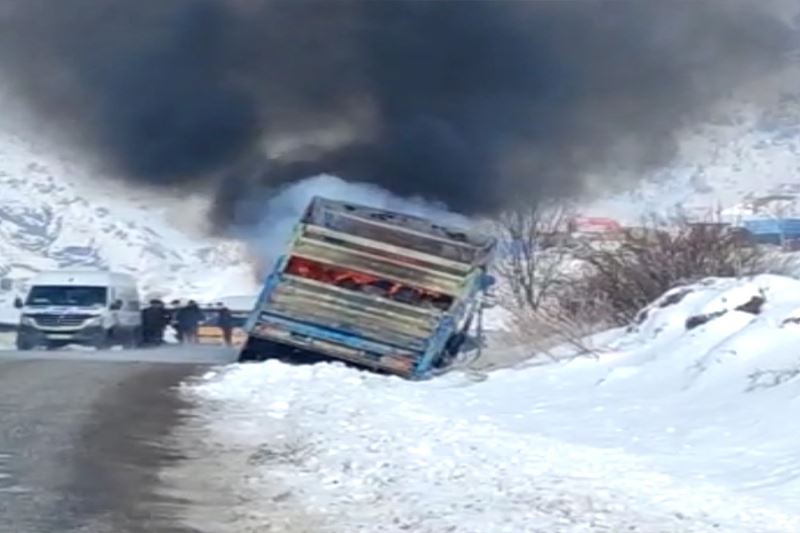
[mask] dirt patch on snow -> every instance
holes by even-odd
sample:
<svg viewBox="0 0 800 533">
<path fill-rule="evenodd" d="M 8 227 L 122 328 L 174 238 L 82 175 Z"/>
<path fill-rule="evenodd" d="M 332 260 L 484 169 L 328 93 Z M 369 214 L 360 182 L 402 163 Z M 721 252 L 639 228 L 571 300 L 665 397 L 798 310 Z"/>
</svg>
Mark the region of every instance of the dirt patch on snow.
<svg viewBox="0 0 800 533">
<path fill-rule="evenodd" d="M 693 289 L 687 288 L 683 288 L 685 289 L 676 290 L 673 292 L 667 293 L 658 304 L 658 307 L 663 308 L 680 303 L 685 297 L 693 292 Z"/>
<path fill-rule="evenodd" d="M 727 309 L 715 312 L 691 316 L 686 320 L 685 326 L 687 330 L 691 330 L 696 328 L 713 320 L 722 316 L 727 313 Z"/>
<path fill-rule="evenodd" d="M 762 296 L 753 296 L 749 301 L 734 308 L 738 311 L 746 312 L 751 314 L 756 315 L 760 314 L 763 306 L 766 302 L 766 298 Z"/>
</svg>

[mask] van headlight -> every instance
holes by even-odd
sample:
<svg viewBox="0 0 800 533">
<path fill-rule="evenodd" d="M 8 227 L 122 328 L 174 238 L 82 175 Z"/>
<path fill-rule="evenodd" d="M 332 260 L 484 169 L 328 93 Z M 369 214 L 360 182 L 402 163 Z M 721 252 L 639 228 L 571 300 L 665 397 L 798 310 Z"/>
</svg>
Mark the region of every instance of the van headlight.
<svg viewBox="0 0 800 533">
<path fill-rule="evenodd" d="M 20 322 L 21 326 L 35 326 L 36 324 L 34 318 L 30 316 L 26 315 L 21 315 Z"/>
<path fill-rule="evenodd" d="M 102 326 L 103 322 L 103 317 L 101 316 L 97 316 L 89 319 L 85 321 L 84 326 L 90 327 L 97 326 Z"/>
</svg>

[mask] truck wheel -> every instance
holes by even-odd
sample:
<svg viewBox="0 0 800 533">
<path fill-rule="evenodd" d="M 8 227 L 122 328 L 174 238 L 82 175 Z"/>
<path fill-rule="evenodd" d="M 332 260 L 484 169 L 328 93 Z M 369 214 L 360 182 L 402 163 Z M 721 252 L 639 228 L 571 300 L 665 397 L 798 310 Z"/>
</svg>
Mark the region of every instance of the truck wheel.
<svg viewBox="0 0 800 533">
<path fill-rule="evenodd" d="M 450 366 L 456 358 L 466 339 L 466 335 L 463 333 L 456 333 L 449 338 L 442 352 L 434 365 L 439 368 L 445 368 Z"/>
<path fill-rule="evenodd" d="M 253 339 L 248 339 L 240 352 L 238 360 L 240 362 L 258 362 L 266 360 L 262 350 L 259 349 L 259 343 L 252 340 Z"/>
<path fill-rule="evenodd" d="M 438 369 L 444 369 L 448 367 L 453 363 L 454 357 L 453 355 L 445 350 L 446 351 L 441 352 L 437 358 L 436 358 L 431 366 Z"/>
<path fill-rule="evenodd" d="M 261 356 L 256 351 L 247 349 L 245 348 L 240 352 L 238 362 L 247 362 L 262 361 L 265 359 Z"/>
</svg>

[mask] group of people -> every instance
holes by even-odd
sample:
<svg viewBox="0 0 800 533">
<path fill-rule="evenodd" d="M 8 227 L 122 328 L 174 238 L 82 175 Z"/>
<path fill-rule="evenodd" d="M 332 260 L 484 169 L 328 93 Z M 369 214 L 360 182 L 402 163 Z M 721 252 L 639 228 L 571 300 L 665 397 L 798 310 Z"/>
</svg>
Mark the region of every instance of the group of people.
<svg viewBox="0 0 800 533">
<path fill-rule="evenodd" d="M 167 327 L 171 326 L 179 343 L 194 344 L 198 342 L 198 330 L 200 326 L 206 319 L 206 315 L 195 300 L 190 300 L 183 306 L 179 300 L 173 300 L 168 307 L 161 299 L 152 299 L 147 307 L 141 311 L 142 319 L 142 343 L 146 346 L 159 346 L 164 344 L 164 337 Z M 225 344 L 230 346 L 232 342 L 233 319 L 230 309 L 220 302 L 214 310 L 217 317 L 216 323 L 222 330 Z"/>
</svg>

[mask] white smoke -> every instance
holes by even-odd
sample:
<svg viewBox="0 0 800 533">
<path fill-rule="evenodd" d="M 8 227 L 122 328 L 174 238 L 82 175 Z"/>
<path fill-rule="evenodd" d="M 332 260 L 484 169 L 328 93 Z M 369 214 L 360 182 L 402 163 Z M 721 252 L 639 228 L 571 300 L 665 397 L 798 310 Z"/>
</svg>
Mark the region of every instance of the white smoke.
<svg viewBox="0 0 800 533">
<path fill-rule="evenodd" d="M 347 182 L 335 176 L 329 175 L 319 175 L 287 186 L 273 195 L 261 208 L 263 216 L 255 227 L 243 227 L 235 229 L 235 234 L 249 245 L 259 261 L 270 266 L 283 252 L 299 219 L 314 196 L 320 196 L 331 199 L 428 218 L 440 223 L 469 229 L 473 224 L 470 220 L 462 216 L 448 211 L 443 204 L 429 202 L 418 198 L 401 198 L 373 184 Z"/>
</svg>

